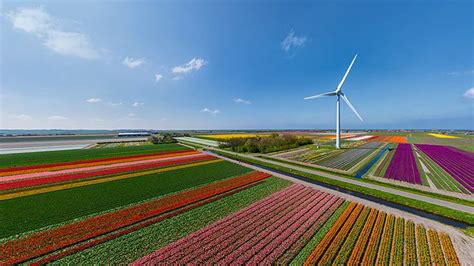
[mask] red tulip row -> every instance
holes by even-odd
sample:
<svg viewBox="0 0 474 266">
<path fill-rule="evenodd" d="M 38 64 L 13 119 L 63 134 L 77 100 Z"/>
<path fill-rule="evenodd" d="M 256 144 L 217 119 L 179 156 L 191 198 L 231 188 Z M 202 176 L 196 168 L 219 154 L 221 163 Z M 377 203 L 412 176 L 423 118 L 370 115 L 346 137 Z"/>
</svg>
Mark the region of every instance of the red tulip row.
<svg viewBox="0 0 474 266">
<path fill-rule="evenodd" d="M 294 249 L 294 255 L 298 252 L 310 238 L 317 229 L 343 201 L 335 196 L 298 185 L 294 185 L 280 192 L 277 198 L 273 195 L 237 213 L 219 221 L 182 239 L 136 261 L 136 265 L 145 263 L 198 264 L 202 263 L 211 264 L 246 263 L 255 264 L 265 264 L 274 262 L 297 242 L 303 242 L 299 249 Z"/>
<path fill-rule="evenodd" d="M 251 173 L 207 185 L 203 187 L 190 190 L 116 211 L 116 212 L 104 214 L 73 223 L 49 230 L 40 232 L 21 238 L 13 240 L 0 244 L 0 263 L 9 264 L 16 264 L 75 244 L 116 230 L 162 214 L 206 199 L 263 179 L 271 175 L 260 172 L 253 172 Z"/>
<path fill-rule="evenodd" d="M 0 169 L 0 176 L 12 174 L 16 174 L 22 171 L 30 171 L 28 170 L 38 171 L 54 167 L 65 167 L 86 164 L 94 164 L 96 165 L 102 163 L 104 164 L 113 162 L 119 160 L 137 159 L 141 159 L 153 156 L 165 155 L 187 153 L 191 152 L 191 150 L 182 150 L 178 151 L 161 152 L 153 153 L 136 155 L 120 156 L 107 158 L 86 160 L 74 161 L 70 162 L 58 163 L 47 164 L 27 166 L 7 168 Z"/>
<path fill-rule="evenodd" d="M 0 191 L 14 189 L 24 188 L 28 187 L 74 180 L 107 175 L 120 174 L 125 172 L 136 171 L 145 169 L 165 166 L 179 164 L 208 160 L 216 158 L 210 155 L 204 154 L 203 155 L 190 157 L 171 159 L 170 160 L 153 162 L 140 164 L 136 164 L 128 166 L 123 166 L 114 168 L 110 168 L 93 171 L 74 173 L 44 177 L 39 177 L 31 179 L 22 179 L 10 182 L 0 183 Z"/>
<path fill-rule="evenodd" d="M 187 206 L 167 213 L 134 225 L 125 228 L 117 231 L 111 234 L 107 234 L 106 236 L 97 238 L 80 245 L 75 246 L 72 248 L 59 252 L 57 252 L 52 255 L 44 257 L 37 261 L 36 261 L 30 265 L 43 265 L 52 262 L 61 258 L 75 253 L 105 242 L 118 237 L 132 232 L 148 226 L 174 216 L 204 205 L 228 196 L 257 185 L 264 183 L 265 181 L 261 180 L 253 183 L 248 184 L 238 188 L 218 195 L 199 202 L 188 205 Z"/>
</svg>

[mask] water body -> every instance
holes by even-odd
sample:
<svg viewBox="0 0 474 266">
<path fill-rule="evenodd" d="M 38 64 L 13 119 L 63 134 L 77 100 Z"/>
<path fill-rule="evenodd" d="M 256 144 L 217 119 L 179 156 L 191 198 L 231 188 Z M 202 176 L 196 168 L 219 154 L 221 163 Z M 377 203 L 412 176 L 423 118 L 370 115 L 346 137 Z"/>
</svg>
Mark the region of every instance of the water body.
<svg viewBox="0 0 474 266">
<path fill-rule="evenodd" d="M 367 164 L 360 170 L 359 170 L 355 176 L 357 178 L 362 178 L 369 170 L 379 159 L 381 157 L 388 151 L 392 144 L 388 144 L 384 149 Z"/>
</svg>

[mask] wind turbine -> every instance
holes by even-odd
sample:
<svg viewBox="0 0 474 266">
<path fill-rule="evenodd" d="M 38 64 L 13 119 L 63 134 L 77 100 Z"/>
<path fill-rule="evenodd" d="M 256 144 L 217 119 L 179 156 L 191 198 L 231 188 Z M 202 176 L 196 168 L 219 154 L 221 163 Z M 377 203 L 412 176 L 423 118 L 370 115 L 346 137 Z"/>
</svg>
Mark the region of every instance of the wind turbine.
<svg viewBox="0 0 474 266">
<path fill-rule="evenodd" d="M 344 101 L 351 109 L 360 120 L 363 121 L 362 117 L 359 114 L 352 104 L 350 102 L 346 95 L 342 92 L 342 88 L 347 77 L 357 57 L 356 53 L 351 63 L 345 73 L 342 79 L 337 87 L 335 91 L 312 96 L 310 96 L 303 99 L 307 100 L 312 99 L 329 96 L 337 96 L 336 105 L 336 148 L 340 150 L 340 99 L 341 97 Z"/>
</svg>

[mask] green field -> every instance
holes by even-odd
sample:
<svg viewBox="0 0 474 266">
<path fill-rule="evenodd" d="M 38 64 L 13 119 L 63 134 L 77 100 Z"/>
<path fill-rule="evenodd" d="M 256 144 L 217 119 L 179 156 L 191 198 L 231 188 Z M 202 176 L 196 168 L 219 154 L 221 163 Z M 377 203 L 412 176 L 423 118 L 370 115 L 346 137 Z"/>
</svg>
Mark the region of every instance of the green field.
<svg viewBox="0 0 474 266">
<path fill-rule="evenodd" d="M 127 147 L 107 148 L 99 149 L 83 149 L 73 150 L 53 151 L 28 153 L 8 154 L 0 155 L 0 168 L 6 168 L 53 163 L 59 163 L 76 161 L 81 160 L 101 159 L 105 158 L 144 154 L 161 152 L 185 150 L 189 148 L 176 144 L 160 144 L 156 145 L 133 146 Z"/>
<path fill-rule="evenodd" d="M 204 165 L 130 178 L 104 183 L 34 195 L 30 196 L 0 201 L 0 208 L 1 212 L 0 219 L 0 239 L 6 237 L 40 228 L 46 226 L 65 222 L 85 216 L 121 207 L 153 198 L 195 187 L 243 174 L 252 170 L 232 163 L 223 161 Z"/>
<path fill-rule="evenodd" d="M 288 186 L 291 182 L 274 177 L 266 178 L 264 183 L 210 203 L 141 229 L 69 256 L 57 261 L 60 264 L 120 264 L 129 263 L 185 236 L 231 214 Z"/>
</svg>

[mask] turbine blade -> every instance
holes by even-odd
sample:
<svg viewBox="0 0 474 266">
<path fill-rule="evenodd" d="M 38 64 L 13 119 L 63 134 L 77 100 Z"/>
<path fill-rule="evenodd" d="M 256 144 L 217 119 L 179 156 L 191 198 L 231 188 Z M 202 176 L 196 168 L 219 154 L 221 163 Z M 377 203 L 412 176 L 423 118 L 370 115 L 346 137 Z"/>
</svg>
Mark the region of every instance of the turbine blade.
<svg viewBox="0 0 474 266">
<path fill-rule="evenodd" d="M 337 95 L 336 92 L 329 92 L 325 93 L 317 95 L 307 97 L 303 98 L 306 100 L 318 98 L 323 97 L 329 96 L 333 96 Z"/>
<path fill-rule="evenodd" d="M 348 74 L 350 71 L 357 57 L 357 55 L 356 53 L 350 65 L 346 71 L 345 74 L 337 87 L 336 91 L 340 91 L 348 75 Z"/>
<path fill-rule="evenodd" d="M 363 121 L 362 117 L 359 114 L 352 104 L 351 104 L 349 100 L 345 94 L 340 94 L 342 98 L 346 103 L 352 110 L 361 121 Z"/>
</svg>

